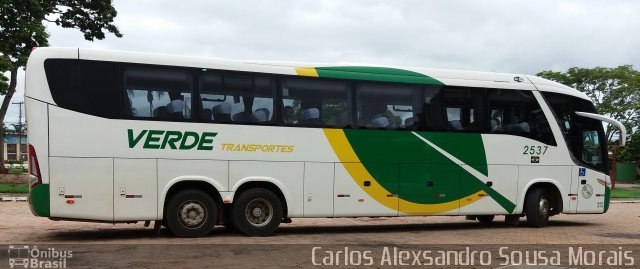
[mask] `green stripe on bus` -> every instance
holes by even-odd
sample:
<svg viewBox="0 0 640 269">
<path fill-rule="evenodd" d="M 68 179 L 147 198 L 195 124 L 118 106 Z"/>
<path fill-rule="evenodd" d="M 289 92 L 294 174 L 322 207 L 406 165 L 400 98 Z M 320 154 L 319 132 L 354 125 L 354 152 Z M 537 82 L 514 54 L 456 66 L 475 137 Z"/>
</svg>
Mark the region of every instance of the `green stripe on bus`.
<svg viewBox="0 0 640 269">
<path fill-rule="evenodd" d="M 332 67 L 315 67 L 319 77 L 331 78 L 365 80 L 389 82 L 411 83 L 435 85 L 445 85 L 441 81 L 420 73 L 401 69 L 381 67 L 355 66 L 336 66 Z"/>
<path fill-rule="evenodd" d="M 605 186 L 605 194 L 604 209 L 603 213 L 606 213 L 608 211 L 610 203 L 611 195 L 611 188 L 607 186 Z"/>
<path fill-rule="evenodd" d="M 488 176 L 488 168 L 486 159 L 486 155 L 482 138 L 480 134 L 450 133 L 441 133 L 419 132 L 419 135 L 432 142 L 450 154 L 454 156 L 464 163 L 472 167 L 486 176 Z"/>
<path fill-rule="evenodd" d="M 363 131 L 346 129 L 344 132 L 355 153 L 367 170 L 378 182 L 382 186 L 391 193 L 397 193 L 401 199 L 415 203 L 426 204 L 435 204 L 453 201 L 466 197 L 479 191 L 484 191 L 507 211 L 511 213 L 515 208 L 515 204 L 458 165 L 435 149 L 415 137 L 411 132 L 376 130 Z M 418 133 L 484 175 L 488 175 L 488 171 L 482 138 L 480 134 L 449 133 Z M 433 193 L 428 193 L 432 190 L 426 187 L 427 181 L 439 180 L 433 188 Z M 446 179 L 456 180 L 457 176 L 459 184 L 446 184 Z M 385 165 L 381 164 L 395 164 L 401 166 Z"/>
<path fill-rule="evenodd" d="M 45 217 L 50 217 L 50 201 L 49 184 L 39 184 L 31 189 L 29 193 L 29 202 L 31 210 L 36 216 Z"/>
</svg>

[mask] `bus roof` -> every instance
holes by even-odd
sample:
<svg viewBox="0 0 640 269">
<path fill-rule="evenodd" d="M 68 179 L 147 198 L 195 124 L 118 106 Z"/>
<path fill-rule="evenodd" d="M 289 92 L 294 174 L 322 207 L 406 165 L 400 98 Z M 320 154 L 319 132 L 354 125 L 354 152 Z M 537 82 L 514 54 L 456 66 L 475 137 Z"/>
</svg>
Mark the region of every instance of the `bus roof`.
<svg viewBox="0 0 640 269">
<path fill-rule="evenodd" d="M 292 75 L 381 81 L 458 86 L 519 89 L 524 90 L 536 90 L 552 92 L 575 96 L 586 100 L 590 100 L 585 94 L 562 84 L 531 75 L 508 73 L 470 71 L 426 68 L 418 67 L 403 67 L 342 62 L 332 63 L 289 62 L 244 60 L 233 60 L 186 56 L 107 50 L 75 48 L 44 47 L 35 49 L 29 59 L 29 63 L 42 62 L 48 58 L 76 58 L 80 59 L 176 66 L 213 69 Z"/>
</svg>

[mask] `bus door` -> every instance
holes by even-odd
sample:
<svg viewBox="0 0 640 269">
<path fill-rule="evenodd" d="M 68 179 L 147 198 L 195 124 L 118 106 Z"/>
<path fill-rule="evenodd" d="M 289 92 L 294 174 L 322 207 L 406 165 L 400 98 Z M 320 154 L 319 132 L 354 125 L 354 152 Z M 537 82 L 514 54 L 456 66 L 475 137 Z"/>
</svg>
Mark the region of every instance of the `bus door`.
<svg viewBox="0 0 640 269">
<path fill-rule="evenodd" d="M 603 213 L 605 205 L 605 193 L 608 182 L 607 176 L 604 172 L 606 167 L 606 153 L 603 141 L 602 123 L 598 121 L 589 119 L 580 120 L 580 152 L 575 157 L 580 159 L 580 163 L 585 165 L 575 166 L 573 173 L 574 183 L 578 183 L 577 196 L 578 201 L 577 206 L 577 213 Z"/>
</svg>

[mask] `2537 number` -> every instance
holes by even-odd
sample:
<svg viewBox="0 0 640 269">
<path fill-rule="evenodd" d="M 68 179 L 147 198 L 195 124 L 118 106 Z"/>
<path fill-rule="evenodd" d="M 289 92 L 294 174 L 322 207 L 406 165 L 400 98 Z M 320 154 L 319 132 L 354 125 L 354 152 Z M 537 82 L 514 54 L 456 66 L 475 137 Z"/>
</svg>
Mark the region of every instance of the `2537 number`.
<svg viewBox="0 0 640 269">
<path fill-rule="evenodd" d="M 525 155 L 544 155 L 546 152 L 548 148 L 548 146 L 524 146 L 524 150 L 522 154 Z"/>
</svg>

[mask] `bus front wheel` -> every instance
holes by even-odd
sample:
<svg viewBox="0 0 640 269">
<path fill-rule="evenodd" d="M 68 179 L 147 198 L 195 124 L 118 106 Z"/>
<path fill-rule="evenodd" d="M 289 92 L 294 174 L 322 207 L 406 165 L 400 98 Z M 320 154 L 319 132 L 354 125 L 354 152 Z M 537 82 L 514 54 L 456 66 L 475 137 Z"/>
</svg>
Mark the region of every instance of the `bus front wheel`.
<svg viewBox="0 0 640 269">
<path fill-rule="evenodd" d="M 191 189 L 187 189 L 179 192 L 171 197 L 167 206 L 166 217 L 166 225 L 173 234 L 179 237 L 200 237 L 208 235 L 212 230 L 217 221 L 217 208 L 214 199 L 206 193 L 200 190 Z"/>
<path fill-rule="evenodd" d="M 282 221 L 283 209 L 281 202 L 277 195 L 268 189 L 260 188 L 254 188 L 246 191 L 240 194 L 233 204 L 230 217 L 234 228 L 243 233 L 250 236 L 266 236 L 272 234 L 278 227 Z"/>
<path fill-rule="evenodd" d="M 532 227 L 540 228 L 546 226 L 548 222 L 550 214 L 550 202 L 549 197 L 545 189 L 541 188 L 535 188 L 528 194 L 525 205 L 525 213 L 528 225 Z"/>
</svg>

